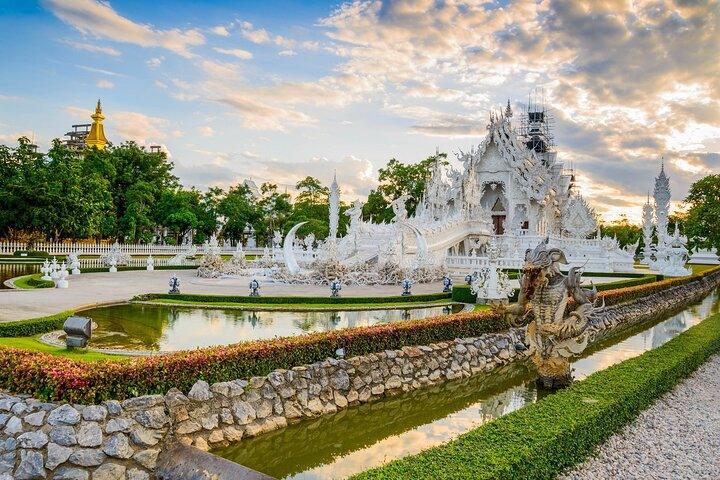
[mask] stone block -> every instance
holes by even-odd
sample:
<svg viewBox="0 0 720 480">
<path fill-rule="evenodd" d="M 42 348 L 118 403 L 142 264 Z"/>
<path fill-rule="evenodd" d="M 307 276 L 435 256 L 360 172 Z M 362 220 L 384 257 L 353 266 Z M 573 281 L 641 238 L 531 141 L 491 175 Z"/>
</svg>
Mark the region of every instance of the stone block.
<svg viewBox="0 0 720 480">
<path fill-rule="evenodd" d="M 196 401 L 206 401 L 214 397 L 210 389 L 208 383 L 202 380 L 198 380 L 192 387 L 188 395 L 188 399 Z"/>
<path fill-rule="evenodd" d="M 126 467 L 122 465 L 113 463 L 106 463 L 101 466 L 92 473 L 92 480 L 125 480 Z"/>
<path fill-rule="evenodd" d="M 96 447 L 102 445 L 103 435 L 100 425 L 96 422 L 83 422 L 78 429 L 77 434 L 77 442 L 82 447 Z"/>
<path fill-rule="evenodd" d="M 73 446 L 77 444 L 77 441 L 75 429 L 71 426 L 56 426 L 51 428 L 49 433 L 50 441 L 63 446 Z"/>
<path fill-rule="evenodd" d="M 65 404 L 51 411 L 46 422 L 52 426 L 63 425 L 75 425 L 79 423 L 81 418 L 80 413 L 76 409 L 69 405 Z"/>
<path fill-rule="evenodd" d="M 139 451 L 133 455 L 132 459 L 141 465 L 149 470 L 153 470 L 156 466 L 157 458 L 160 452 L 160 449 L 148 449 Z"/>
<path fill-rule="evenodd" d="M 104 453 L 111 457 L 125 459 L 132 457 L 134 451 L 130 444 L 128 437 L 122 433 L 116 433 L 109 437 L 104 443 L 102 447 Z"/>
<path fill-rule="evenodd" d="M 106 455 L 99 449 L 86 448 L 82 449 L 79 449 L 75 451 L 70 455 L 69 460 L 73 464 L 86 467 L 97 466 L 102 464 L 106 460 Z"/>
<path fill-rule="evenodd" d="M 64 446 L 50 442 L 47 447 L 47 459 L 45 463 L 46 468 L 52 470 L 56 468 L 67 461 L 73 452 L 72 448 Z"/>
</svg>

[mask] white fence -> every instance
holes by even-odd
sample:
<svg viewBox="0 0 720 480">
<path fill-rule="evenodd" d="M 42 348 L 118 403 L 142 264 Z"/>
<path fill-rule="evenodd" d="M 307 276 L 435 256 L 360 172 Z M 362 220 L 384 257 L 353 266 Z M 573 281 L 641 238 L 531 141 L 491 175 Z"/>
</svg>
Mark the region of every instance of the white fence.
<svg viewBox="0 0 720 480">
<path fill-rule="evenodd" d="M 46 252 L 51 255 L 67 255 L 71 253 L 77 252 L 82 255 L 101 255 L 109 252 L 114 245 L 109 244 L 58 242 L 40 242 L 33 245 L 32 250 L 37 251 Z M 187 247 L 179 245 L 128 244 L 119 244 L 120 251 L 129 255 L 144 256 L 150 255 L 157 256 L 172 256 L 184 251 Z M 27 250 L 27 244 L 23 242 L 0 242 L 0 254 L 12 254 L 17 251 L 22 251 Z M 235 246 L 225 245 L 220 247 L 221 253 L 231 255 L 235 250 Z M 260 248 L 244 248 L 245 253 L 255 255 L 261 255 L 264 249 Z M 201 246 L 198 251 L 202 251 Z"/>
</svg>

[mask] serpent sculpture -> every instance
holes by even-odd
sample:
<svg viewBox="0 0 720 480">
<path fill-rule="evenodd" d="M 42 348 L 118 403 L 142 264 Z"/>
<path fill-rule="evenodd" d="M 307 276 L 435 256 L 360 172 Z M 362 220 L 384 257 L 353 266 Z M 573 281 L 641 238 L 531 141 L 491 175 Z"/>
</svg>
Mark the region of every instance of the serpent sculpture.
<svg viewBox="0 0 720 480">
<path fill-rule="evenodd" d="M 575 267 L 570 269 L 567 276 L 560 271 L 560 265 L 568 263 L 563 252 L 557 248 L 548 248 L 546 239 L 533 250 L 527 249 L 525 257 L 525 261 L 520 281 L 520 291 L 517 303 L 506 308 L 506 314 L 511 325 L 518 327 L 526 326 L 525 336 L 529 353 L 538 370 L 538 384 L 543 388 L 556 389 L 568 386 L 572 381 L 569 358 L 582 352 L 586 347 L 591 334 L 603 325 L 599 315 L 604 306 L 597 306 L 597 288 L 588 289 L 581 288 L 581 271 Z"/>
</svg>

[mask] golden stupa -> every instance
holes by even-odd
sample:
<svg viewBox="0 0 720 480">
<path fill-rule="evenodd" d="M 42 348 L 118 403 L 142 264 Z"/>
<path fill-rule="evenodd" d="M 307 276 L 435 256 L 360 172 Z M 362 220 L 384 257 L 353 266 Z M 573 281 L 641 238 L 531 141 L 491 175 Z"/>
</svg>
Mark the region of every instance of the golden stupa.
<svg viewBox="0 0 720 480">
<path fill-rule="evenodd" d="M 91 117 L 93 121 L 90 131 L 85 140 L 85 145 L 88 147 L 95 147 L 101 150 L 103 150 L 108 142 L 105 136 L 103 122 L 105 117 L 102 113 L 102 111 L 100 99 L 98 99 L 97 105 L 94 113 Z"/>
</svg>

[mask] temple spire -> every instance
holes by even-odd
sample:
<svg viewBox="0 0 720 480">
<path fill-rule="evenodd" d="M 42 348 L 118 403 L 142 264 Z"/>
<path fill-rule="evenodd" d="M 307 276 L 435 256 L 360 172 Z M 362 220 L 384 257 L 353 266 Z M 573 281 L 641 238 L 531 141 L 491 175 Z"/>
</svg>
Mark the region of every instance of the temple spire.
<svg viewBox="0 0 720 480">
<path fill-rule="evenodd" d="M 100 99 L 98 99 L 95 111 L 91 118 L 93 121 L 90 131 L 85 140 L 85 145 L 88 147 L 95 147 L 101 150 L 104 149 L 108 142 L 105 136 L 103 122 L 105 117 L 102 113 L 101 103 Z"/>
<path fill-rule="evenodd" d="M 508 98 L 507 105 L 505 111 L 505 117 L 509 119 L 510 118 L 514 115 L 513 114 L 510 103 L 510 101 Z"/>
</svg>

